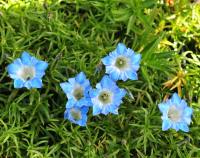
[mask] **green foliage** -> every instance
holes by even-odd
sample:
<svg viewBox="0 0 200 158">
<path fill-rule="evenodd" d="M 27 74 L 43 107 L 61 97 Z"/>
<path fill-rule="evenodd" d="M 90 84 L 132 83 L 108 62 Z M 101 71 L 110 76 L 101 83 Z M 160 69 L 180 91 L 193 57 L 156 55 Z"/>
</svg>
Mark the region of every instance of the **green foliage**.
<svg viewBox="0 0 200 158">
<path fill-rule="evenodd" d="M 68 157 L 115 157 L 189 157 L 200 157 L 200 147 L 199 127 L 200 115 L 199 107 L 200 103 L 199 62 L 199 6 L 191 5 L 186 1 L 180 1 L 175 7 L 170 9 L 156 0 L 143 1 L 139 0 L 96 0 L 56 1 L 52 0 L 42 1 L 10 1 L 0 0 L 0 157 L 29 157 L 33 158 Z M 105 69 L 100 69 L 100 73 L 94 71 L 99 67 L 100 59 L 114 49 L 118 42 L 122 42 L 142 55 L 141 67 L 139 71 L 139 81 L 119 82 L 119 86 L 126 88 L 129 94 L 120 108 L 119 115 L 98 116 L 93 117 L 90 110 L 87 127 L 79 127 L 63 119 L 63 115 L 67 99 L 58 84 L 82 71 L 86 73 L 93 86 L 100 80 L 104 73 Z M 156 105 L 162 100 L 168 90 L 163 90 L 162 83 L 168 80 L 171 75 L 176 74 L 180 67 L 189 73 L 186 77 L 187 83 L 183 90 L 188 103 L 194 108 L 194 117 L 190 133 L 177 132 L 170 130 L 164 133 L 161 129 L 161 115 Z M 22 51 L 27 51 L 38 58 L 49 62 L 49 67 L 43 80 L 44 88 L 37 90 L 13 89 L 13 81 L 8 77 L 6 66 L 19 56 Z M 185 33 L 180 30 L 183 25 L 189 30 Z M 187 45 L 189 41 L 195 41 L 193 48 Z"/>
</svg>

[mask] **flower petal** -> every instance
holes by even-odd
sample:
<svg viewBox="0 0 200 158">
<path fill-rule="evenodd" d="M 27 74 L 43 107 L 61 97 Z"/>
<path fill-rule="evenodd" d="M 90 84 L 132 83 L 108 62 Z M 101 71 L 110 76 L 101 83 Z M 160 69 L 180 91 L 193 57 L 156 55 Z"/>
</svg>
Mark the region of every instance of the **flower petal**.
<svg viewBox="0 0 200 158">
<path fill-rule="evenodd" d="M 171 122 L 168 120 L 163 120 L 162 127 L 163 132 L 164 131 L 168 130 L 171 126 Z"/>
<path fill-rule="evenodd" d="M 177 93 L 174 93 L 172 97 L 172 103 L 178 104 L 177 105 L 181 103 L 181 99 L 178 95 Z"/>
<path fill-rule="evenodd" d="M 31 57 L 29 53 L 27 52 L 23 52 L 21 56 L 21 60 L 24 65 L 31 65 L 32 64 L 31 61 Z"/>
<path fill-rule="evenodd" d="M 126 50 L 127 49 L 125 45 L 123 43 L 119 43 L 117 46 L 117 53 L 119 54 L 123 54 Z"/>
<path fill-rule="evenodd" d="M 31 87 L 34 88 L 41 88 L 42 86 L 42 80 L 38 78 L 35 78 L 30 81 L 31 83 Z"/>
<path fill-rule="evenodd" d="M 128 71 L 130 72 L 127 72 L 127 76 L 132 80 L 138 80 L 137 73 L 132 71 Z"/>
<path fill-rule="evenodd" d="M 77 82 L 81 84 L 85 82 L 86 78 L 85 74 L 82 72 L 80 72 L 75 78 Z"/>
<path fill-rule="evenodd" d="M 189 132 L 189 128 L 187 124 L 185 123 L 179 123 L 179 127 L 182 131 L 187 132 Z"/>
<path fill-rule="evenodd" d="M 159 110 L 163 113 L 167 113 L 168 109 L 169 109 L 169 105 L 165 103 L 160 103 L 159 105 L 158 103 Z"/>
<path fill-rule="evenodd" d="M 15 79 L 14 82 L 14 88 L 22 88 L 24 85 L 24 81 L 20 79 Z"/>
<path fill-rule="evenodd" d="M 101 113 L 101 108 L 97 105 L 98 106 L 93 106 L 93 115 L 97 115 Z"/>
<path fill-rule="evenodd" d="M 64 83 L 60 83 L 60 85 L 62 89 L 65 93 L 66 95 L 67 93 L 72 91 L 72 85 L 67 82 L 62 82 Z"/>
<path fill-rule="evenodd" d="M 100 60 L 102 61 L 104 65 L 111 65 L 113 61 L 111 57 L 109 56 L 107 56 L 102 59 Z"/>
<path fill-rule="evenodd" d="M 48 65 L 48 63 L 43 61 L 38 61 L 35 65 L 36 70 L 42 72 L 43 72 L 47 69 Z"/>
</svg>

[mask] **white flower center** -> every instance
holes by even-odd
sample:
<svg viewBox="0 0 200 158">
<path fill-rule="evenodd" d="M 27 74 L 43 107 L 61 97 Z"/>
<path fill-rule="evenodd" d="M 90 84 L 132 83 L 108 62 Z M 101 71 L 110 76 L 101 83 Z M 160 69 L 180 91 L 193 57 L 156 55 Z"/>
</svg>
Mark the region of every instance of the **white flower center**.
<svg viewBox="0 0 200 158">
<path fill-rule="evenodd" d="M 81 111 L 77 109 L 72 108 L 70 111 L 71 116 L 73 117 L 75 121 L 77 121 L 81 119 L 82 118 L 81 113 Z"/>
<path fill-rule="evenodd" d="M 174 105 L 170 106 L 170 107 L 168 111 L 168 118 L 174 122 L 179 122 L 181 119 L 182 111 L 178 109 L 177 108 L 175 105 Z"/>
<path fill-rule="evenodd" d="M 31 79 L 34 78 L 35 74 L 35 68 L 32 66 L 25 66 L 21 68 L 18 72 L 18 76 L 22 79 L 26 81 Z"/>
<path fill-rule="evenodd" d="M 73 95 L 76 100 L 80 100 L 84 95 L 83 88 L 80 86 L 79 86 L 75 88 L 73 92 Z"/>
<path fill-rule="evenodd" d="M 99 101 L 104 105 L 106 105 L 112 102 L 112 96 L 113 96 L 112 92 L 105 90 L 104 90 L 101 92 L 100 93 L 98 97 Z"/>
<path fill-rule="evenodd" d="M 123 56 L 120 56 L 116 58 L 115 65 L 119 70 L 124 70 L 129 68 L 129 59 L 128 58 Z"/>
</svg>

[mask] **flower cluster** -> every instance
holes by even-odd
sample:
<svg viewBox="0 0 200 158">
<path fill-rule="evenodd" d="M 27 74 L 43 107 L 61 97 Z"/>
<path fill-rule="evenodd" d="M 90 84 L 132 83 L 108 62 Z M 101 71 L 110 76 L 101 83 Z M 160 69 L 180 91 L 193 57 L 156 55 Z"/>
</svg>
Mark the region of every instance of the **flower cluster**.
<svg viewBox="0 0 200 158">
<path fill-rule="evenodd" d="M 87 120 L 87 114 L 90 107 L 92 107 L 94 116 L 97 115 L 102 114 L 106 115 L 110 113 L 114 114 L 118 114 L 118 110 L 123 98 L 125 97 L 126 93 L 125 89 L 117 87 L 117 80 L 127 81 L 129 79 L 133 80 L 137 80 L 138 78 L 137 72 L 140 66 L 141 56 L 140 54 L 135 53 L 132 49 L 128 48 L 123 44 L 119 43 L 116 49 L 110 53 L 105 57 L 101 60 L 105 67 L 106 71 L 100 82 L 96 84 L 96 88 L 92 88 L 89 81 L 84 73 L 85 72 L 81 72 L 73 78 L 69 78 L 67 82 L 60 83 L 60 86 L 66 95 L 67 99 L 66 108 L 64 114 L 64 118 L 72 122 L 81 126 L 86 126 Z M 34 88 L 42 88 L 42 78 L 45 74 L 45 70 L 48 68 L 48 63 L 37 59 L 26 52 L 23 52 L 20 58 L 15 59 L 7 68 L 9 75 L 14 81 L 14 88 L 21 88 L 25 87 L 29 89 Z M 182 99 L 175 93 L 174 93 L 171 99 L 169 99 L 159 104 L 158 106 L 162 114 L 162 121 L 163 119 L 162 130 L 164 131 L 170 128 L 175 129 L 177 132 L 179 129 L 185 132 L 189 131 L 188 125 L 190 124 L 193 111 L 189 106 L 188 108 L 186 101 Z"/>
</svg>

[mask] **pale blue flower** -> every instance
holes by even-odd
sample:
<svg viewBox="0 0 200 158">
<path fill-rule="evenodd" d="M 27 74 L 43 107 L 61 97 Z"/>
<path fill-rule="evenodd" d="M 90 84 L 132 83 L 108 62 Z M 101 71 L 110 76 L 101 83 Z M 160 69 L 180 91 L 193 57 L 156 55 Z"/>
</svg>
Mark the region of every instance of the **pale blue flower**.
<svg viewBox="0 0 200 158">
<path fill-rule="evenodd" d="M 39 60 L 32 56 L 28 53 L 27 52 L 23 52 L 21 56 L 21 58 L 18 58 L 11 63 L 7 68 L 9 75 L 13 80 L 14 78 L 14 88 L 21 88 L 25 87 L 29 89 L 32 88 L 41 88 L 42 86 L 42 78 L 45 74 L 45 70 L 47 69 L 48 65 L 47 63 L 41 60 Z"/>
<path fill-rule="evenodd" d="M 89 109 L 89 107 L 83 106 L 85 107 L 80 107 L 82 108 L 78 107 L 66 108 L 66 110 L 64 114 L 64 118 L 67 119 L 73 123 L 77 124 L 81 126 L 86 126 L 87 120 L 87 113 Z"/>
<path fill-rule="evenodd" d="M 109 113 L 118 114 L 118 110 L 119 106 L 122 102 L 122 98 L 125 96 L 126 92 L 124 89 L 120 89 L 116 84 L 116 82 L 112 80 L 109 76 L 104 76 L 100 82 L 96 85 L 96 89 L 91 90 L 90 93 L 91 98 L 93 105 L 93 115 L 96 115 L 101 113 L 106 115 Z"/>
<path fill-rule="evenodd" d="M 132 49 L 126 47 L 124 44 L 120 43 L 117 46 L 117 48 L 107 56 L 102 59 L 103 64 L 106 66 L 106 73 L 110 75 L 111 78 L 115 80 L 121 80 L 126 81 L 127 79 L 136 80 L 138 79 L 137 72 L 138 71 L 141 59 L 141 55 L 140 54 L 136 54 Z"/>
<path fill-rule="evenodd" d="M 62 89 L 65 93 L 67 95 L 68 101 L 66 105 L 66 108 L 71 108 L 75 106 L 78 107 L 87 106 L 91 106 L 91 100 L 89 95 L 89 91 L 91 88 L 89 80 L 88 80 L 83 72 L 81 72 L 74 78 L 72 78 L 68 79 L 68 82 L 64 82 L 60 84 L 60 85 Z"/>
<path fill-rule="evenodd" d="M 162 126 L 162 130 L 165 131 L 169 129 L 170 128 L 175 129 L 177 132 L 179 129 L 185 132 L 187 132 L 189 131 L 189 127 L 188 126 L 191 122 L 191 117 L 193 112 L 192 108 L 188 107 L 186 101 L 180 98 L 177 93 L 174 93 L 171 99 L 166 100 L 168 101 L 163 102 L 158 105 L 160 110 L 162 113 L 162 119 L 163 121 Z"/>
</svg>

